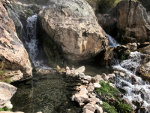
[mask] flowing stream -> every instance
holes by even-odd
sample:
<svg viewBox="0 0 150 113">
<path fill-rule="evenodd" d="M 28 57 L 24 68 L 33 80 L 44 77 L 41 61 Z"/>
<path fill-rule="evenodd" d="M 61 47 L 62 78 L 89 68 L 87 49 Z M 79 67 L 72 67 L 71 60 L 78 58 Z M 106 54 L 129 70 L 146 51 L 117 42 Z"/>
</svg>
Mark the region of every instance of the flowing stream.
<svg viewBox="0 0 150 113">
<path fill-rule="evenodd" d="M 115 82 L 116 87 L 120 89 L 122 92 L 124 96 L 123 97 L 131 103 L 132 103 L 134 109 L 140 113 L 149 113 L 150 111 L 150 85 L 148 81 L 145 81 L 140 77 L 136 75 L 137 70 L 140 65 L 142 59 L 141 58 L 141 53 L 137 52 L 131 52 L 130 54 L 130 58 L 114 65 L 113 68 L 113 69 L 118 70 L 121 72 L 126 73 L 121 76 L 120 75 L 119 73 L 117 76 Z M 109 40 L 109 44 L 111 47 L 115 47 L 119 45 L 111 36 L 107 34 L 107 36 Z"/>
<path fill-rule="evenodd" d="M 129 100 L 129 102 L 133 103 L 133 105 L 134 109 L 142 113 L 146 113 L 145 112 L 149 113 L 150 111 L 150 93 L 150 86 L 149 82 L 145 81 L 140 77 L 136 75 L 137 68 L 140 66 L 141 58 L 141 53 L 137 52 L 131 52 L 130 57 L 130 58 L 121 62 L 120 64 L 113 66 L 113 68 L 121 71 L 125 73 L 125 75 L 123 76 L 118 75 L 116 78 L 116 86 L 124 92 L 124 98 L 128 100 Z"/>
</svg>

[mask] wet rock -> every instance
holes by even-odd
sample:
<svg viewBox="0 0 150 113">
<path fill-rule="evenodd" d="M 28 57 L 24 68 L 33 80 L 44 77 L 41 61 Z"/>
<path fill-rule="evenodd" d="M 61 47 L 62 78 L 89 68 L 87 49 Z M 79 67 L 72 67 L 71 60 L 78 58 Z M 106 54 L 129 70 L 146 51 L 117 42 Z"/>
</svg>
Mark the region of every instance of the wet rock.
<svg viewBox="0 0 150 113">
<path fill-rule="evenodd" d="M 56 70 L 50 68 L 48 69 L 44 69 L 36 68 L 36 73 L 41 74 L 47 74 L 52 73 L 56 73 Z"/>
<path fill-rule="evenodd" d="M 118 75 L 120 72 L 117 70 L 115 70 L 114 73 L 116 75 Z"/>
<path fill-rule="evenodd" d="M 115 85 L 113 83 L 109 83 L 110 86 L 114 88 L 115 88 Z"/>
<path fill-rule="evenodd" d="M 126 46 L 129 50 L 133 52 L 137 50 L 137 43 L 129 43 L 127 44 L 126 45 Z"/>
<path fill-rule="evenodd" d="M 126 46 L 122 45 L 121 46 L 117 46 L 114 50 L 115 54 L 116 54 L 118 59 L 123 60 L 124 60 L 128 59 L 130 55 L 130 51 Z"/>
<path fill-rule="evenodd" d="M 136 78 L 133 76 L 131 78 L 132 84 L 136 84 L 137 82 Z"/>
<path fill-rule="evenodd" d="M 65 68 L 61 68 L 61 67 L 57 65 L 56 69 L 58 73 L 62 74 L 65 73 L 66 73 L 66 72 Z"/>
<path fill-rule="evenodd" d="M 138 72 L 143 78 L 147 78 L 150 79 L 150 62 L 148 62 L 143 64 L 139 67 Z"/>
<path fill-rule="evenodd" d="M 145 43 L 140 43 L 136 44 L 138 45 L 138 50 L 139 50 L 146 47 L 150 45 L 150 42 L 143 42 Z M 142 52 L 142 51 L 141 50 L 141 52 Z"/>
<path fill-rule="evenodd" d="M 144 88 L 143 88 L 138 92 L 141 94 L 141 98 L 144 100 L 149 100 L 150 98 L 149 94 L 146 92 Z"/>
<path fill-rule="evenodd" d="M 17 88 L 9 84 L 2 82 L 0 82 L 0 108 L 6 107 L 5 106 L 6 104 L 8 108 L 9 106 L 11 108 L 12 107 L 10 101 L 10 100 L 12 97 L 16 92 Z"/>
<path fill-rule="evenodd" d="M 133 100 L 132 103 L 137 107 L 136 110 L 140 109 L 142 106 L 144 102 L 137 100 Z"/>
<path fill-rule="evenodd" d="M 104 55 L 104 60 L 106 63 L 106 65 L 111 65 L 115 62 L 113 62 L 115 58 L 114 57 L 115 53 L 114 55 L 114 48 L 110 47 L 106 47 Z"/>
<path fill-rule="evenodd" d="M 121 87 L 119 88 L 118 88 L 121 93 L 126 94 L 127 92 L 127 90 L 122 87 Z"/>
<path fill-rule="evenodd" d="M 114 78 L 115 76 L 115 74 L 113 72 L 112 74 L 108 74 L 109 78 Z"/>
<path fill-rule="evenodd" d="M 96 55 L 100 52 L 103 51 L 108 44 L 108 41 L 105 35 L 105 33 L 103 29 L 99 26 L 98 22 L 93 10 L 89 4 L 83 0 L 77 0 L 79 1 L 73 0 L 59 0 L 57 1 L 53 1 L 53 4 L 51 4 L 46 8 L 40 11 L 39 16 L 40 23 L 41 23 L 43 28 L 52 40 L 56 42 L 56 45 L 60 47 L 63 54 L 65 58 L 72 60 L 77 60 L 79 61 L 88 59 Z"/>
<path fill-rule="evenodd" d="M 125 73 L 121 72 L 118 74 L 123 77 L 125 76 Z"/>
</svg>

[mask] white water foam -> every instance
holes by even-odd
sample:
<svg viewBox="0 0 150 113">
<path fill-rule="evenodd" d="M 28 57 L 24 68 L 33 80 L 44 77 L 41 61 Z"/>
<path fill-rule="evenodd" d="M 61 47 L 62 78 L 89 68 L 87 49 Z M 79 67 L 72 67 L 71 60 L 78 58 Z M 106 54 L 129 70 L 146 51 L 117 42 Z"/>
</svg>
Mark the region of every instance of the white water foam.
<svg viewBox="0 0 150 113">
<path fill-rule="evenodd" d="M 135 109 L 138 107 L 134 104 L 134 102 L 136 103 L 138 102 L 142 105 L 139 107 L 144 108 L 146 108 L 147 112 L 150 112 L 149 108 L 150 106 L 150 84 L 142 79 L 142 78 L 136 75 L 137 68 L 140 66 L 141 60 L 141 53 L 137 52 L 131 52 L 130 57 L 130 58 L 121 62 L 120 64 L 113 66 L 113 68 L 125 73 L 126 75 L 123 77 L 122 78 L 119 74 L 116 78 L 116 87 L 117 87 L 126 91 L 126 92 L 123 98 L 124 98 L 130 101 L 129 102 L 133 103 L 134 110 Z M 133 81 L 134 78 L 134 83 Z"/>
</svg>

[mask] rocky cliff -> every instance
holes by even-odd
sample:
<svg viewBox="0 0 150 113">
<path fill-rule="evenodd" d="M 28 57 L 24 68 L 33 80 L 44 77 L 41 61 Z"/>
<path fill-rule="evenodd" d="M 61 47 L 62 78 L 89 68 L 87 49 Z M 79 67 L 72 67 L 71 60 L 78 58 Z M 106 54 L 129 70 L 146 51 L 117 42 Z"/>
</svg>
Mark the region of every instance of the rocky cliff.
<svg viewBox="0 0 150 113">
<path fill-rule="evenodd" d="M 16 32 L 14 22 L 10 19 L 6 10 L 1 1 L 0 3 L 0 65 L 2 70 L 20 70 L 23 74 L 23 76 L 17 77 L 16 76 L 16 80 L 25 79 L 32 76 L 32 69 L 28 54 L 23 45 L 23 44 L 18 37 Z M 13 75 L 9 76 L 12 77 Z"/>
</svg>

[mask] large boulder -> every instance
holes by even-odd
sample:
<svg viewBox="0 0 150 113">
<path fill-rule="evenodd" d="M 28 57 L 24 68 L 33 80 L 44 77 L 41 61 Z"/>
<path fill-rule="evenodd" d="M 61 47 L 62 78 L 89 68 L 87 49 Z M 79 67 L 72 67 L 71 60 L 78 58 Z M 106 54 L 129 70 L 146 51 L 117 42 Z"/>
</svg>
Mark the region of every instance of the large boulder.
<svg viewBox="0 0 150 113">
<path fill-rule="evenodd" d="M 0 65 L 1 63 L 0 67 L 1 69 L 12 70 L 21 70 L 21 72 L 25 75 L 20 79 L 25 79 L 32 76 L 32 69 L 28 54 L 23 45 L 23 44 L 18 37 L 16 32 L 14 23 L 13 22 L 9 17 L 7 12 L 2 3 L 0 1 Z"/>
<path fill-rule="evenodd" d="M 147 13 L 145 8 L 138 2 L 134 0 L 122 0 L 117 6 L 115 10 L 116 14 L 117 22 L 117 28 L 119 29 L 118 36 L 123 38 L 121 40 L 127 43 L 128 42 L 142 42 L 149 41 L 150 39 L 150 21 L 148 13 Z"/>
<path fill-rule="evenodd" d="M 136 0 L 121 0 L 114 9 L 109 12 L 106 12 L 109 14 L 97 14 L 98 19 L 99 23 L 104 29 L 107 32 L 113 36 L 120 42 L 125 44 L 128 43 L 138 42 L 142 43 L 146 41 L 150 41 L 150 17 L 149 12 L 148 14 L 146 10 L 142 5 L 141 3 Z"/>
<path fill-rule="evenodd" d="M 72 60 L 85 60 L 90 58 L 94 56 L 103 50 L 108 43 L 108 41 L 103 30 L 98 24 L 96 17 L 93 10 L 89 4 L 86 1 L 82 0 L 61 0 L 53 1 L 51 0 L 51 4 L 46 8 L 40 11 L 39 15 L 39 19 L 43 28 L 49 36 L 49 40 L 51 39 L 50 38 L 60 47 L 63 53 L 65 58 Z"/>
</svg>

